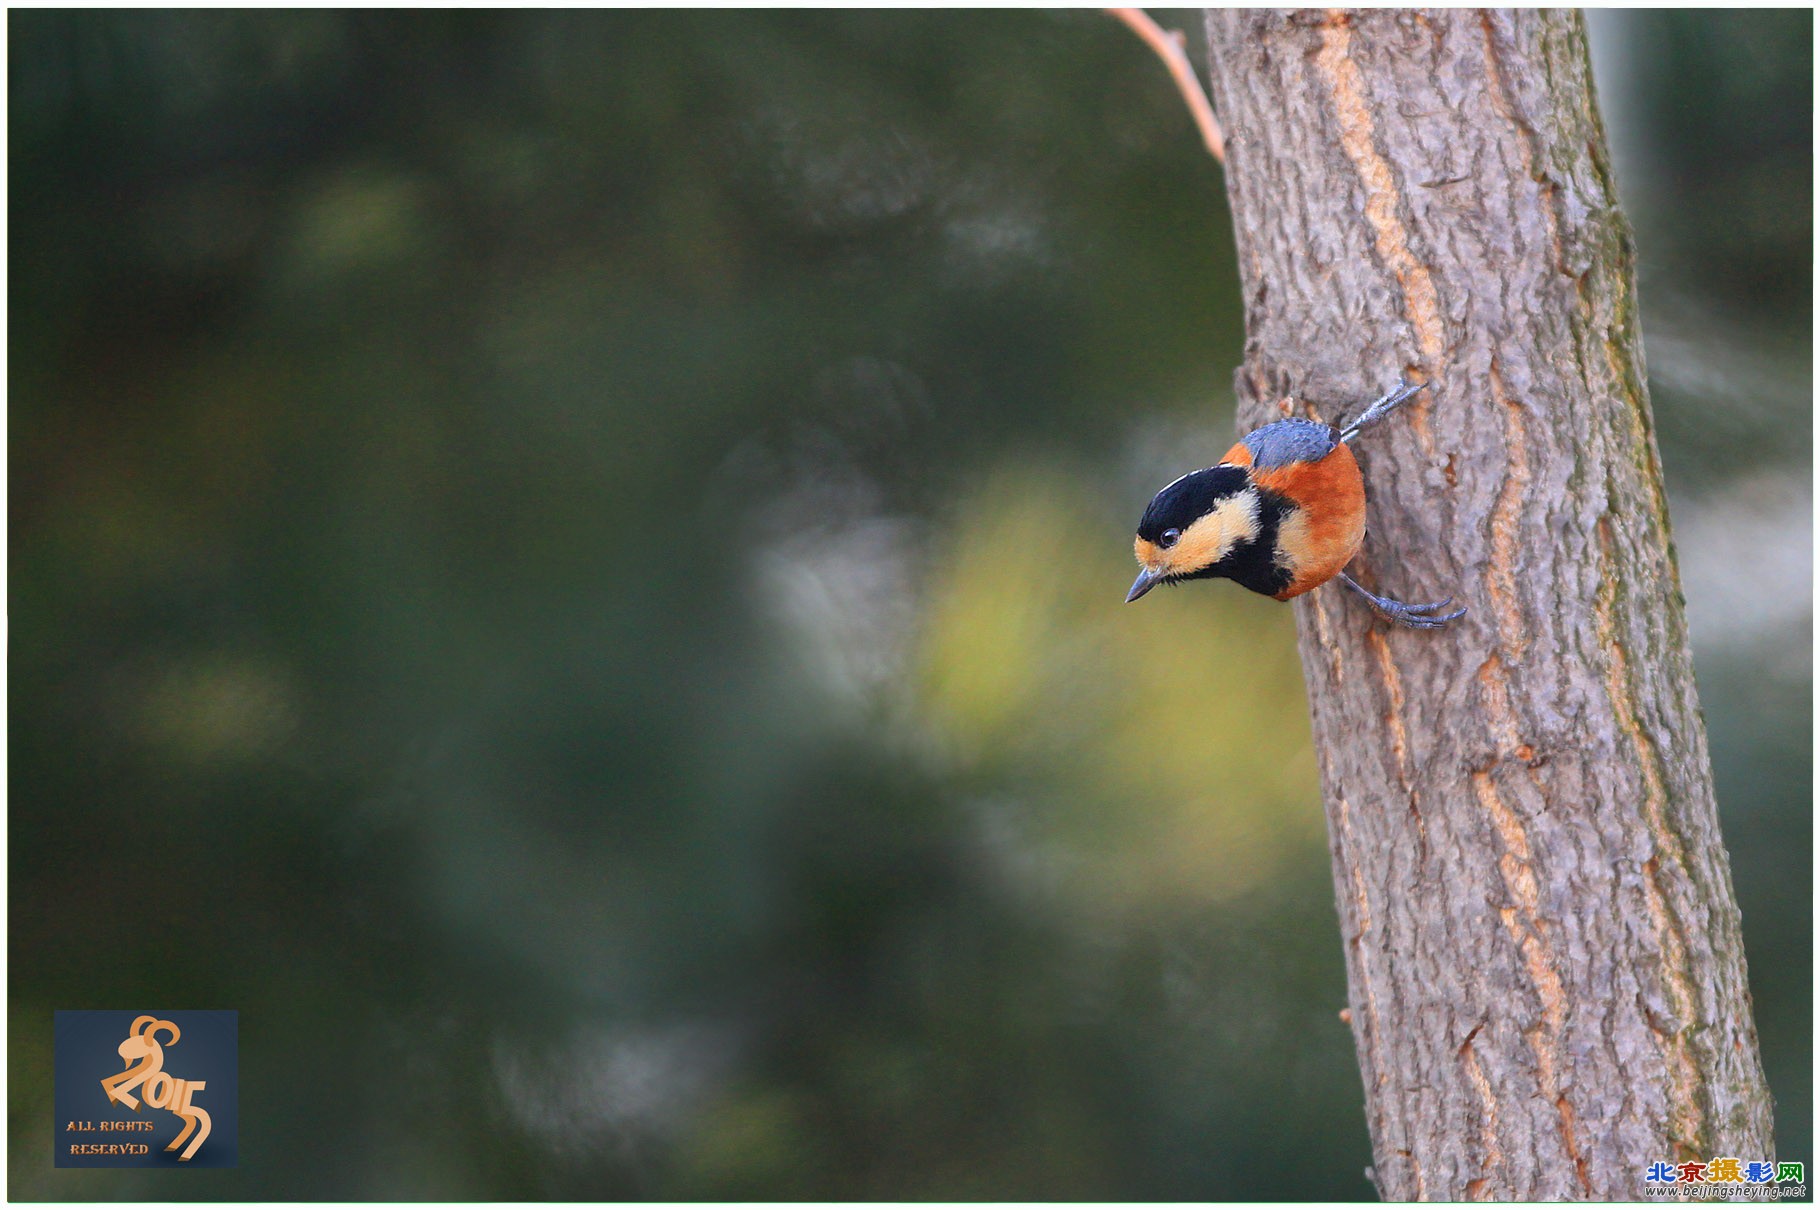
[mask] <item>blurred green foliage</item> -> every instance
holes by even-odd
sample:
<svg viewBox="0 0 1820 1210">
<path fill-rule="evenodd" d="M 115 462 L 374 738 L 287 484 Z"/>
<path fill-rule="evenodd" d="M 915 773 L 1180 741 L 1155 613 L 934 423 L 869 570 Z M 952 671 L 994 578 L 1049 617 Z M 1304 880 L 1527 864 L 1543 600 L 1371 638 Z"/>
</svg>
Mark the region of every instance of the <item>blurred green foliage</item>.
<svg viewBox="0 0 1820 1210">
<path fill-rule="evenodd" d="M 13 1197 L 1131 1199 L 1366 1197 L 1369 1161 L 1291 613 L 1236 590 L 1168 593 L 1125 610 L 1129 524 L 1157 482 L 1225 447 L 1242 330 L 1221 183 L 1158 64 L 1097 12 L 33 12 L 10 13 L 10 1192 Z M 1612 123 L 1622 159 L 1688 187 L 1629 192 L 1646 260 L 1646 325 L 1715 757 L 1784 1156 L 1811 1159 L 1810 678 L 1807 595 L 1725 627 L 1702 623 L 1702 553 L 1760 541 L 1763 559 L 1805 567 L 1799 535 L 1723 524 L 1807 501 L 1810 17 L 1805 13 L 1605 14 L 1594 32 L 1629 48 L 1634 124 Z M 51 1008 L 229 1006 L 242 1011 L 242 1165 L 170 1175 L 49 1167 Z M 1752 491 L 1712 472 L 1715 409 Z"/>
</svg>

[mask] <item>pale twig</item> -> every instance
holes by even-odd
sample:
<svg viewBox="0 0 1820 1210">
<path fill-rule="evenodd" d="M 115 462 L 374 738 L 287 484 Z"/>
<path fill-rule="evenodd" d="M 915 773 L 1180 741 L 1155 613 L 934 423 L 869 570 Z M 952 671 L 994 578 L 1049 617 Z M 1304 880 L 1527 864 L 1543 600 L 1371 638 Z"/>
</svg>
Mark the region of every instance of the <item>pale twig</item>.
<svg viewBox="0 0 1820 1210">
<path fill-rule="evenodd" d="M 1222 132 L 1208 99 L 1185 52 L 1181 33 L 1163 30 L 1141 8 L 1107 8 L 1107 12 L 1121 20 L 1151 47 L 1167 66 L 1192 114 L 1209 151 L 1216 160 L 1224 165 L 1224 142 Z"/>
</svg>

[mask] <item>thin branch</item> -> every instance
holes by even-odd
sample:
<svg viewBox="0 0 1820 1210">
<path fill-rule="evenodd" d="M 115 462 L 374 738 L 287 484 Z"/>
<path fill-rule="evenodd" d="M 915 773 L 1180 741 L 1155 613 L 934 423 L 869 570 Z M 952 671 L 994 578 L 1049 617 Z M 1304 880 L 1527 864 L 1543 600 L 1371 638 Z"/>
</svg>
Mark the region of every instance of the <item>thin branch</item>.
<svg viewBox="0 0 1820 1210">
<path fill-rule="evenodd" d="M 1183 36 L 1178 32 L 1163 30 L 1140 8 L 1107 8 L 1106 12 L 1122 21 L 1150 46 L 1167 66 L 1195 120 L 1210 154 L 1224 165 L 1224 136 L 1205 92 L 1183 48 Z"/>
</svg>

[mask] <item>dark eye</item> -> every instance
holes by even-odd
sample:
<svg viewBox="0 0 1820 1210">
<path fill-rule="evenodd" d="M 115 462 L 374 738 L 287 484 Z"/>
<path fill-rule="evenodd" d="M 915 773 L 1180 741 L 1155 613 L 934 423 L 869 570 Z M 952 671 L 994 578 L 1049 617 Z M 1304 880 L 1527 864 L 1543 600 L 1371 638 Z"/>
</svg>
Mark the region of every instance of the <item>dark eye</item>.
<svg viewBox="0 0 1820 1210">
<path fill-rule="evenodd" d="M 1163 549 L 1168 549 L 1174 546 L 1180 537 L 1180 529 L 1171 528 L 1166 530 L 1159 536 L 1158 546 Z"/>
</svg>

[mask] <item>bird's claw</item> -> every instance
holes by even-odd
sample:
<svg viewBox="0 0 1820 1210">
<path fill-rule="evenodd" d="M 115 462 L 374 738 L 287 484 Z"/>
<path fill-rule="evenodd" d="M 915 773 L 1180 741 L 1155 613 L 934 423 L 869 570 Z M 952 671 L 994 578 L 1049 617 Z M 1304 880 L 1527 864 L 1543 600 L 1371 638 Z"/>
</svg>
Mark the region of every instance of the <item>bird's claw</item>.
<svg viewBox="0 0 1820 1210">
<path fill-rule="evenodd" d="M 1382 599 L 1373 602 L 1378 611 L 1391 620 L 1411 628 L 1428 629 L 1439 629 L 1469 612 L 1465 606 L 1446 614 L 1436 615 L 1436 611 L 1452 603 L 1454 599 L 1450 596 L 1439 601 L 1421 604 L 1396 602 Z"/>
<path fill-rule="evenodd" d="M 1429 386 L 1428 383 L 1410 383 L 1406 376 L 1400 376 L 1396 387 L 1370 404 L 1356 417 L 1341 429 L 1341 441 L 1350 442 L 1363 429 L 1376 422 Z"/>
<path fill-rule="evenodd" d="M 1366 599 L 1373 609 L 1388 619 L 1404 626 L 1421 629 L 1438 629 L 1466 614 L 1468 610 L 1464 606 L 1448 614 L 1437 615 L 1436 611 L 1444 608 L 1454 602 L 1452 596 L 1428 603 L 1406 603 L 1372 593 L 1343 571 L 1336 577 L 1344 584 Z"/>
</svg>

